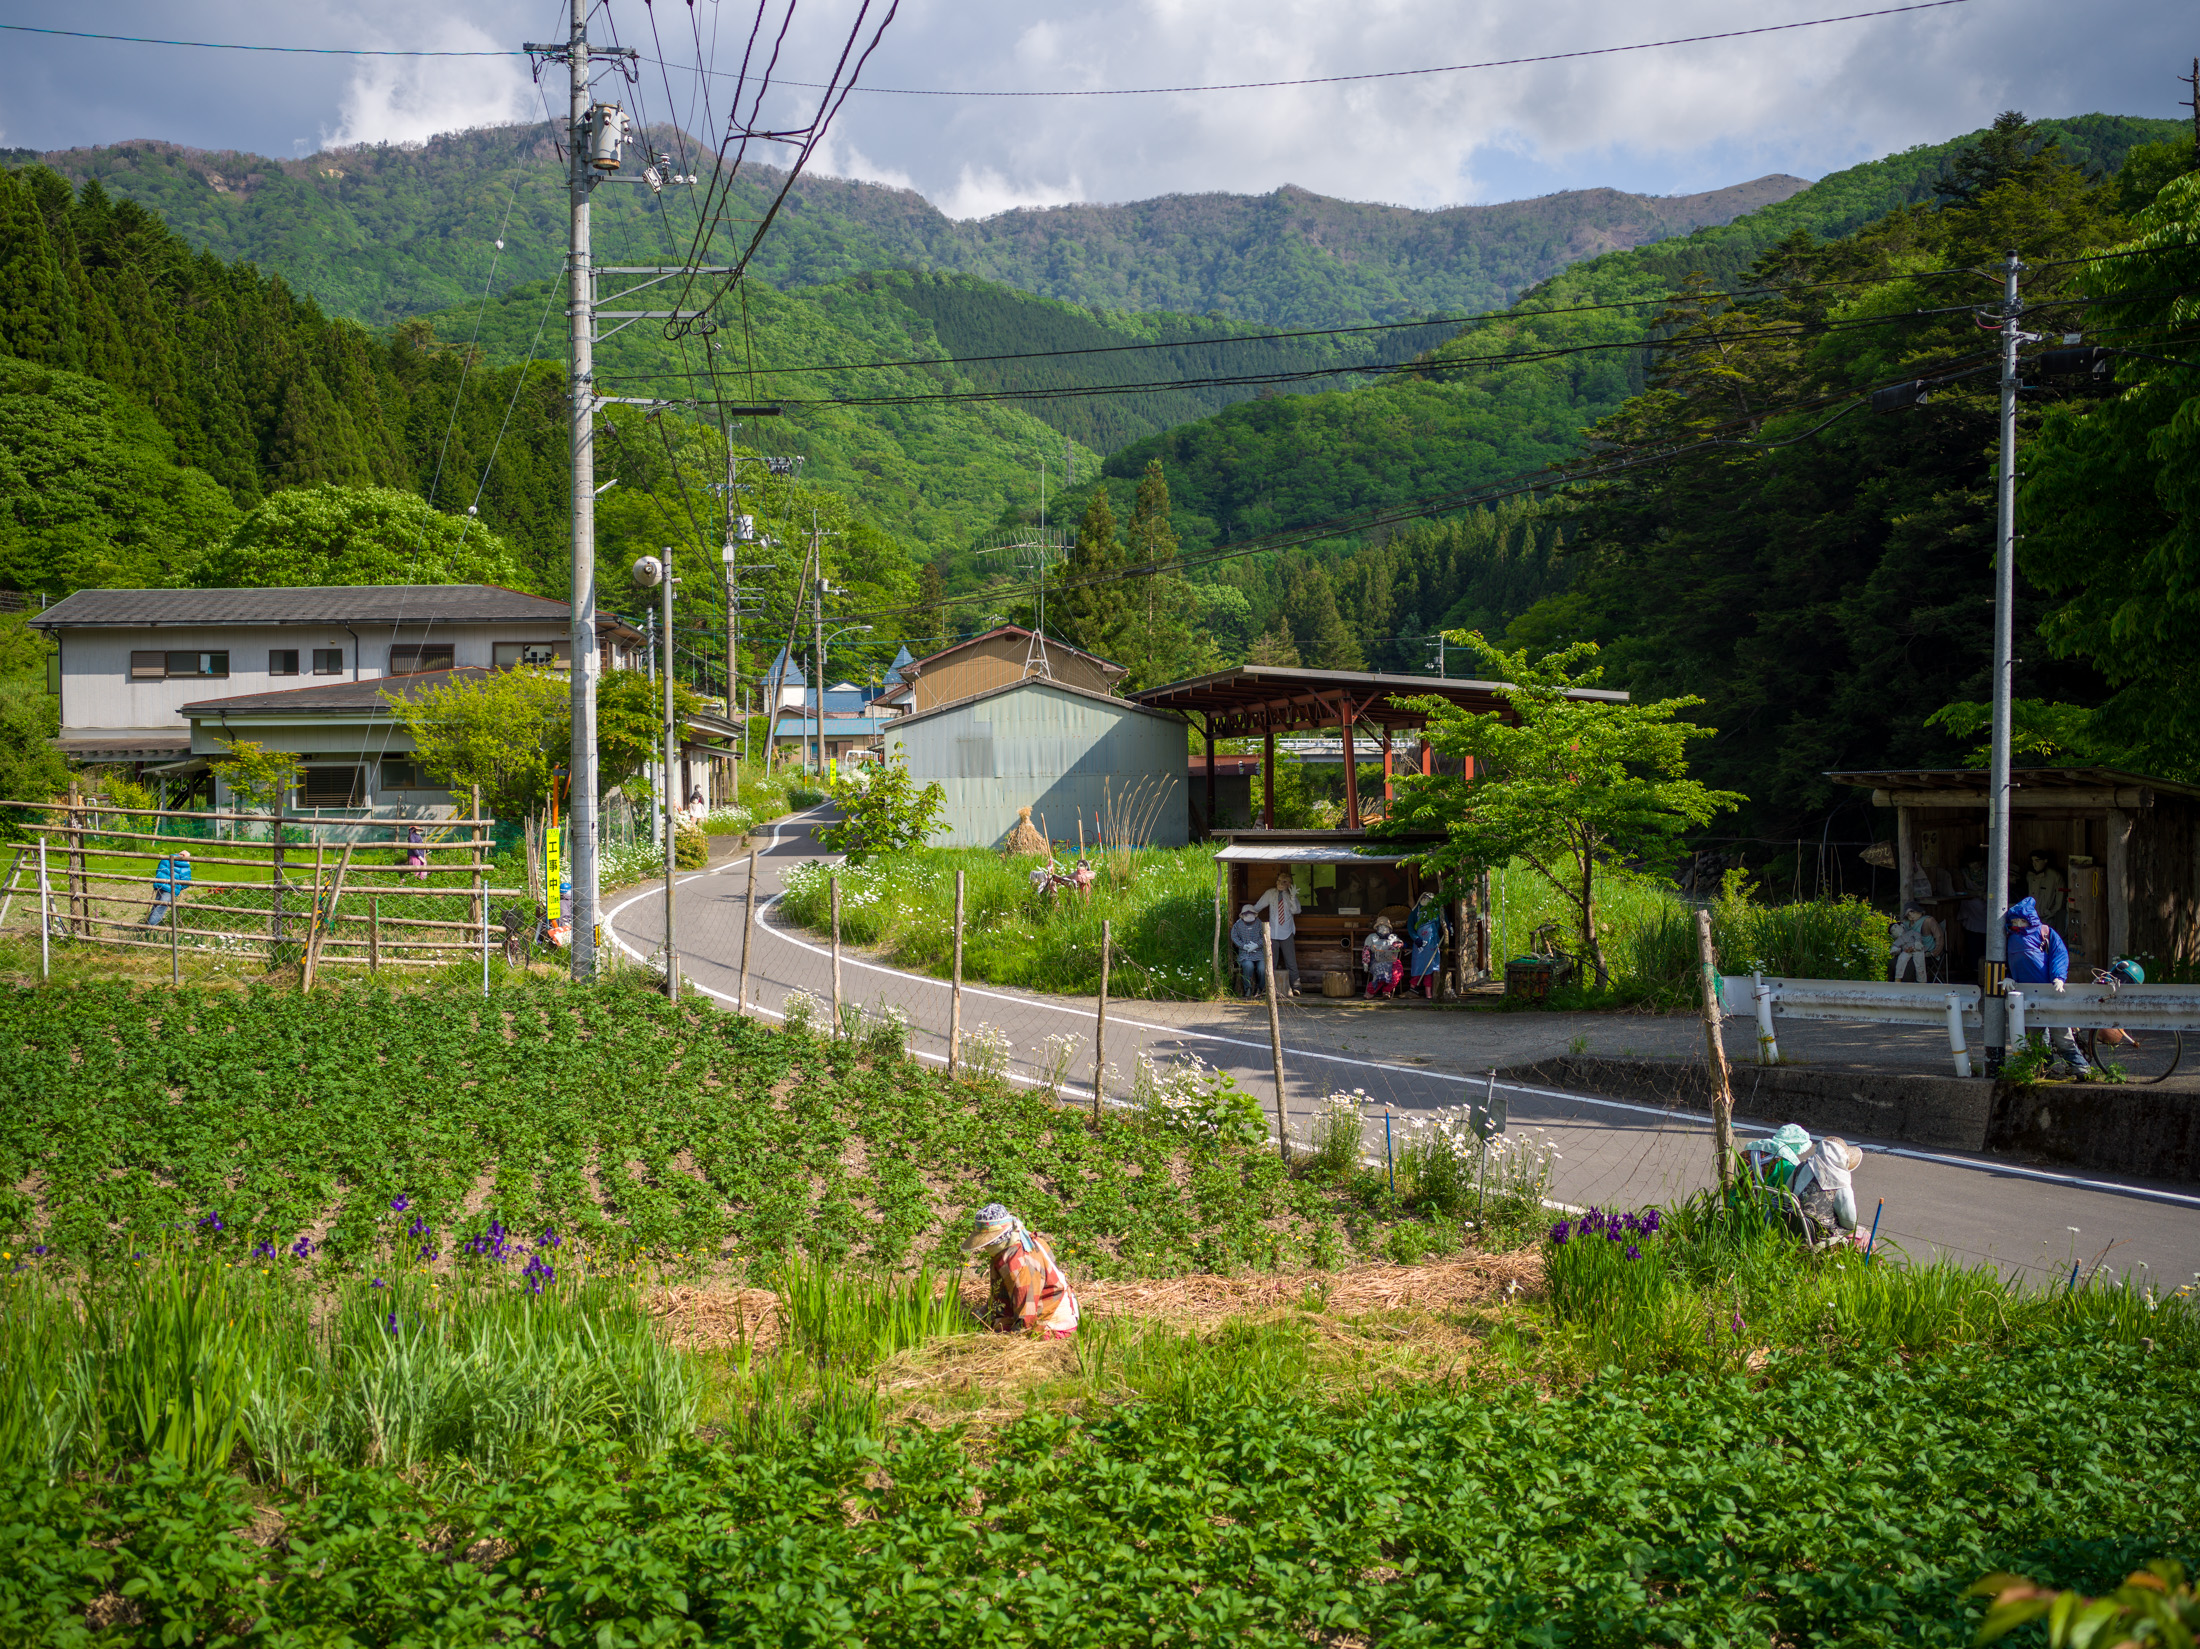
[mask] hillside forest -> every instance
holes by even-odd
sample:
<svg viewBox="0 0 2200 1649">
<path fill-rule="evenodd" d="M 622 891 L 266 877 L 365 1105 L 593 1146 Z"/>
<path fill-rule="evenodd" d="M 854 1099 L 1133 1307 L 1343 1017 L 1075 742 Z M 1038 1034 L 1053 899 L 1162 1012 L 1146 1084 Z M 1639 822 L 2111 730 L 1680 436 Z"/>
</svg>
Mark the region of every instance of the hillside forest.
<svg viewBox="0 0 2200 1649">
<path fill-rule="evenodd" d="M 597 423 L 599 579 L 616 605 L 632 558 L 667 547 L 715 567 L 730 513 L 753 517 L 758 608 L 739 669 L 752 682 L 784 644 L 811 546 L 866 635 L 835 648 L 836 678 L 1000 620 L 1037 621 L 1040 590 L 995 549 L 1046 520 L 1069 545 L 1045 599 L 1048 631 L 1124 662 L 1142 686 L 1243 658 L 1434 674 L 1440 630 L 1478 629 L 1516 644 L 1600 641 L 1613 685 L 1703 697 L 1700 776 L 1751 801 L 1719 826 L 1768 865 L 1844 804 L 1826 770 L 1968 760 L 1988 648 L 1995 390 L 1980 320 L 2006 247 L 2022 254 L 2028 329 L 2131 349 L 2097 377 L 2028 383 L 2019 418 L 2024 457 L 2020 691 L 2028 753 L 2200 777 L 2183 633 L 2193 607 L 2194 449 L 2200 401 L 2180 380 L 2200 182 L 2185 128 L 2109 115 L 2036 123 L 2010 114 L 1988 131 L 1749 198 L 1613 216 L 1611 201 L 1542 208 L 1559 242 L 1597 255 L 1508 264 L 1487 314 L 1456 313 L 1475 294 L 1414 284 L 1437 226 L 1353 218 L 1394 291 L 1322 295 L 1323 276 L 1241 243 L 1233 273 L 1194 291 L 1182 249 L 1239 206 L 1073 214 L 944 236 L 860 187 L 808 182 L 782 262 L 725 298 L 717 332 L 676 340 L 631 326 L 599 358 L 608 388 L 673 383 L 682 403 L 608 408 Z M 279 180 L 210 212 L 207 158 L 137 148 L 0 170 L 0 587 L 50 597 L 81 586 L 486 578 L 556 595 L 566 586 L 566 437 L 560 289 L 530 272 L 381 268 L 372 289 L 328 291 L 275 228 L 290 207 L 402 220 L 422 194 L 400 151 L 359 157 L 380 192 Z M 723 693 L 725 595 L 712 576 L 683 586 L 681 673 Z M 1180 248 L 1136 279 L 1039 279 L 1075 241 L 1092 266 L 1143 258 L 1154 235 Z M 1908 377 L 1936 379 L 1926 403 L 1896 417 L 1862 411 L 1861 392 Z M 777 403 L 783 416 L 719 424 L 716 402 Z"/>
</svg>

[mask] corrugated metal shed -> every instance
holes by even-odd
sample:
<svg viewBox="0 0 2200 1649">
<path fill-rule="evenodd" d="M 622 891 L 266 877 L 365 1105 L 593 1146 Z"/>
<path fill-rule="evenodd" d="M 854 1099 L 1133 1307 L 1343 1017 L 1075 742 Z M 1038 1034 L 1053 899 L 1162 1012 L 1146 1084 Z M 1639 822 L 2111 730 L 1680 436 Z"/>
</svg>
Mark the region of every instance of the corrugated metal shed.
<svg viewBox="0 0 2200 1649">
<path fill-rule="evenodd" d="M 1186 770 L 1186 733 L 1183 721 L 1112 697 L 1035 676 L 890 723 L 884 734 L 889 759 L 899 754 L 918 783 L 939 782 L 946 791 L 949 833 L 932 839 L 939 845 L 996 845 L 1012 830 L 1024 805 L 1056 840 L 1075 841 L 1080 816 L 1089 839 L 1106 810 L 1151 812 L 1150 844 L 1182 846 L 1189 838 L 1181 791 Z"/>
</svg>

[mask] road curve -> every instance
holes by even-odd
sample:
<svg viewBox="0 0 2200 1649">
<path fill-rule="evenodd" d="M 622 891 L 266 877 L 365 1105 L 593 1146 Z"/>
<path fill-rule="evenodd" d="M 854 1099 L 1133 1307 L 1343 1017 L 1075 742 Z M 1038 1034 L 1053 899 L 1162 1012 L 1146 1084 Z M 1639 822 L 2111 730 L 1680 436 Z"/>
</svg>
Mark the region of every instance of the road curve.
<svg viewBox="0 0 2200 1649">
<path fill-rule="evenodd" d="M 2072 1266 L 2136 1271 L 2168 1289 L 2200 1277 L 2200 1199 L 2193 1187 L 2020 1166 L 1998 1159 L 1858 1139 L 1868 1158 L 1856 1181 L 1867 1210 L 1885 1199 L 1880 1233 L 1911 1251 L 1991 1261 L 2039 1277 L 2067 1278 Z M 1359 1090 L 1368 1149 L 1380 1158 L 1386 1136 L 1485 1091 L 1488 1064 L 1512 1065 L 1563 1051 L 1572 1021 L 1561 1015 L 1474 1016 L 1471 1054 L 1456 1015 L 1403 1013 L 1370 1018 L 1338 1005 L 1300 1001 L 1285 1010 L 1285 1085 L 1292 1128 L 1301 1130 L 1322 1094 Z M 774 907 L 788 871 L 802 862 L 830 858 L 810 834 L 827 815 L 818 810 L 778 821 L 758 845 L 757 888 L 748 888 L 745 852 L 675 880 L 682 976 L 713 1002 L 735 1006 L 743 942 L 749 946 L 748 1012 L 779 1019 L 785 996 L 799 989 L 826 1003 L 832 994 L 830 945 L 778 919 Z M 1543 1130 L 1560 1154 L 1554 1196 L 1569 1204 L 1635 1205 L 1685 1194 L 1710 1182 L 1709 1119 L 1645 1103 L 1502 1083 L 1513 1131 Z M 1126 1095 L 1137 1055 L 1197 1055 L 1272 1105 L 1275 1084 L 1264 1008 L 1231 1002 L 1111 1002 L 1106 1027 L 1107 1095 Z M 1096 1000 L 964 985 L 964 1033 L 994 1025 L 1013 1044 L 1012 1078 L 1045 1081 L 1048 1037 L 1075 1037 L 1062 1094 L 1090 1100 Z M 845 1001 L 902 1009 L 913 1056 L 945 1063 L 950 987 L 844 948 L 841 967 Z M 662 948 L 662 884 L 650 883 L 607 900 L 606 932 L 628 957 L 645 962 Z"/>
</svg>

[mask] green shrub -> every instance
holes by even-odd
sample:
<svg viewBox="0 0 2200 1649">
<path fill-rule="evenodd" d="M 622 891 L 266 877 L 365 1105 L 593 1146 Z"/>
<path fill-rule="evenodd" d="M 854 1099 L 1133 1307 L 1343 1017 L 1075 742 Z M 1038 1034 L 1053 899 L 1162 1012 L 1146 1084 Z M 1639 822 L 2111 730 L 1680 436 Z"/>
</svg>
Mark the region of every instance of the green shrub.
<svg viewBox="0 0 2200 1649">
<path fill-rule="evenodd" d="M 676 868 L 691 870 L 704 868 L 708 864 L 709 850 L 708 839 L 703 829 L 691 823 L 682 823 L 674 834 L 674 860 Z"/>
</svg>

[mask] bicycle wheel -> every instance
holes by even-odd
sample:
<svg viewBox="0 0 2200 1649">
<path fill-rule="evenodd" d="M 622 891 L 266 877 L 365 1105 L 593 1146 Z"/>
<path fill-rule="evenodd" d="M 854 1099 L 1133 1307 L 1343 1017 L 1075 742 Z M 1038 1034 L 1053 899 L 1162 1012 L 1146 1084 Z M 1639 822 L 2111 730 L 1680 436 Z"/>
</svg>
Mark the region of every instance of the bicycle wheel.
<svg viewBox="0 0 2200 1649">
<path fill-rule="evenodd" d="M 2167 1079 L 2177 1069 L 2182 1053 L 2182 1033 L 2174 1031 L 2169 1033 L 2171 1041 L 2171 1050 L 2168 1062 L 2161 1074 L 2143 1079 L 2148 1085 L 2157 1084 Z"/>
</svg>

